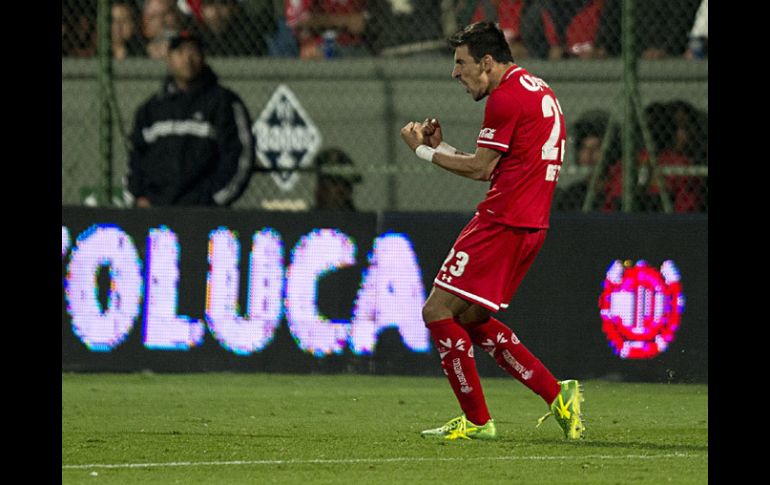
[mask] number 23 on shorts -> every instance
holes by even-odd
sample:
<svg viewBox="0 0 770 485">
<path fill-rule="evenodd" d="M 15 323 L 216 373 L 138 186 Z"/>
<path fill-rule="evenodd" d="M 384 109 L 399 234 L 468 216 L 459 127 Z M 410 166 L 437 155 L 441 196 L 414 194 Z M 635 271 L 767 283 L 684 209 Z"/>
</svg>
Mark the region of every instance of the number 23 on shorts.
<svg viewBox="0 0 770 485">
<path fill-rule="evenodd" d="M 458 277 L 464 274 L 465 268 L 469 261 L 469 255 L 463 251 L 455 252 L 455 248 L 452 248 L 449 253 L 448 257 L 444 261 L 441 268 L 442 273 L 448 270 L 451 275 Z M 447 264 L 454 258 L 456 258 L 453 264 L 451 264 L 447 269 Z"/>
</svg>

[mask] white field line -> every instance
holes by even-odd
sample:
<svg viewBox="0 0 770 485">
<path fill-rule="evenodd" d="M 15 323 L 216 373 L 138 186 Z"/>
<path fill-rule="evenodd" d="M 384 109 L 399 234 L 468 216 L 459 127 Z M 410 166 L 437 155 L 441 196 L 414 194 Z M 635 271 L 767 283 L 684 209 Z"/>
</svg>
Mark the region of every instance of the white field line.
<svg viewBox="0 0 770 485">
<path fill-rule="evenodd" d="M 210 466 L 274 465 L 299 465 L 332 464 L 385 463 L 416 462 L 438 462 L 462 460 L 467 461 L 499 461 L 508 460 L 531 461 L 588 460 L 620 460 L 643 459 L 696 458 L 708 457 L 704 454 L 671 453 L 673 454 L 631 455 L 575 455 L 553 456 L 506 456 L 484 457 L 411 457 L 332 459 L 300 459 L 278 460 L 252 460 L 184 462 L 149 463 L 95 464 L 71 465 L 62 465 L 62 470 L 103 468 L 108 469 L 179 467 Z"/>
</svg>

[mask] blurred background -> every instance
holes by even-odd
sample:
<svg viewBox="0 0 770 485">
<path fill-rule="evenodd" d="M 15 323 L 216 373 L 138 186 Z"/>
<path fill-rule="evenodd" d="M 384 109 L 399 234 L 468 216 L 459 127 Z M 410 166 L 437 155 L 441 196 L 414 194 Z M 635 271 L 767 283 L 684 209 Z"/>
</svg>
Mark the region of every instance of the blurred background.
<svg viewBox="0 0 770 485">
<path fill-rule="evenodd" d="M 361 211 L 439 211 L 472 212 L 488 186 L 455 176 L 418 160 L 400 139 L 398 130 L 408 121 L 435 117 L 441 121 L 446 139 L 461 150 L 474 151 L 485 102 L 474 102 L 450 76 L 454 59 L 444 39 L 470 22 L 486 19 L 497 21 L 507 36 L 516 62 L 548 82 L 556 92 L 567 121 L 568 146 L 554 201 L 555 212 L 708 212 L 708 59 L 707 0 L 325 0 L 62 0 L 62 205 L 125 207 L 123 191 L 127 162 L 127 138 L 137 106 L 158 89 L 165 72 L 165 42 L 171 32 L 189 28 L 201 33 L 207 58 L 223 85 L 239 93 L 248 108 L 257 140 L 257 167 L 244 194 L 234 203 L 233 208 L 302 211 L 313 209 L 321 172 L 346 178 L 352 195 L 351 209 Z"/>
</svg>

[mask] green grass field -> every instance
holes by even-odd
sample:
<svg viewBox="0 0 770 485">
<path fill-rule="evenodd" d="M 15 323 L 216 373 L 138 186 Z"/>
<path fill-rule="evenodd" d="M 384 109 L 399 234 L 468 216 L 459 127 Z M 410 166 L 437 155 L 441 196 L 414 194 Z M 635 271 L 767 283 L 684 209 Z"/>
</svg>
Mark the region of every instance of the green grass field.
<svg viewBox="0 0 770 485">
<path fill-rule="evenodd" d="M 460 413 L 448 383 L 442 378 L 332 375 L 216 374 L 171 375 L 135 374 L 62 374 L 62 483 L 106 484 L 191 483 L 253 484 L 264 483 L 386 483 L 392 485 L 407 483 L 532 483 L 647 484 L 708 482 L 708 385 L 614 383 L 599 381 L 584 382 L 587 437 L 579 442 L 567 442 L 552 417 L 536 430 L 536 420 L 548 410 L 540 398 L 510 377 L 482 379 L 490 410 L 497 423 L 499 439 L 493 442 L 425 440 L 418 435 L 421 429 L 438 426 Z"/>
</svg>

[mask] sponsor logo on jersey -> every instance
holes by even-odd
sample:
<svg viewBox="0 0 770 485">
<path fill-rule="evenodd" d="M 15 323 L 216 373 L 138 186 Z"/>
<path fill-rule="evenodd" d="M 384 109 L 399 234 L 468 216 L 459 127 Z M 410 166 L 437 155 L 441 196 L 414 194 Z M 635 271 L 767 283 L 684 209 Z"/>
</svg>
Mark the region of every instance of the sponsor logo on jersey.
<svg viewBox="0 0 770 485">
<path fill-rule="evenodd" d="M 478 138 L 483 139 L 494 139 L 494 134 L 495 136 L 496 129 L 490 128 L 482 128 L 482 129 L 479 134 Z"/>
</svg>

